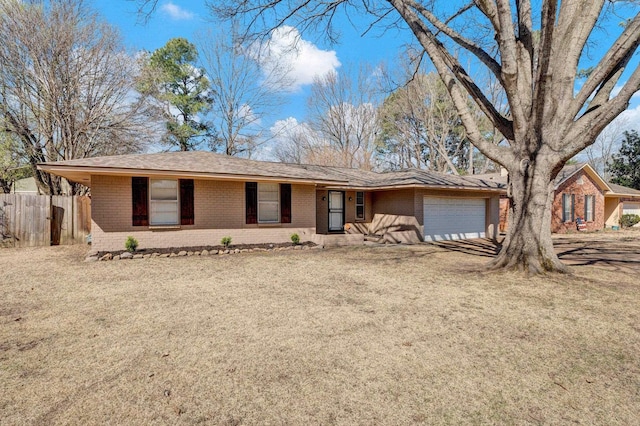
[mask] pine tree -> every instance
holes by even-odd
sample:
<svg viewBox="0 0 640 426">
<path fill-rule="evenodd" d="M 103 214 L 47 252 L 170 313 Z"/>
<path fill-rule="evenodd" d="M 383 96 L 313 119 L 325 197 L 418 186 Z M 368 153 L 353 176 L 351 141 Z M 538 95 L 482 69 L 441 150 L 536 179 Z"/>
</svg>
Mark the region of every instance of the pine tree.
<svg viewBox="0 0 640 426">
<path fill-rule="evenodd" d="M 640 189 L 640 137 L 637 131 L 633 130 L 624 132 L 624 138 L 622 145 L 618 154 L 614 154 L 612 162 L 608 164 L 608 170 L 613 177 L 612 182 L 621 185 L 636 189 Z"/>
</svg>

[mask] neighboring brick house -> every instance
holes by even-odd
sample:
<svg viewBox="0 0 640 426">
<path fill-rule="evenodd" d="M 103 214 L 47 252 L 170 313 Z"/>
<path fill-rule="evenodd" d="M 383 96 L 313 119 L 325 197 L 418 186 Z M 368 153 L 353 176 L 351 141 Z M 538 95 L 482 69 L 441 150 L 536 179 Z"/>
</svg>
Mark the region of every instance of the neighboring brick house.
<svg viewBox="0 0 640 426">
<path fill-rule="evenodd" d="M 291 234 L 297 233 L 301 240 L 333 245 L 363 243 L 365 234 L 374 234 L 389 241 L 407 242 L 496 236 L 499 219 L 499 197 L 505 191 L 501 185 L 470 178 L 413 169 L 382 173 L 335 167 L 278 163 L 249 160 L 206 152 L 173 152 L 165 153 L 111 156 L 39 164 L 40 169 L 91 187 L 92 201 L 92 246 L 97 251 L 121 250 L 128 235 L 138 238 L 141 248 L 156 248 L 218 245 L 222 237 L 231 236 L 233 244 L 281 243 L 290 241 Z"/>
<path fill-rule="evenodd" d="M 604 209 L 605 201 L 605 192 L 610 190 L 607 184 L 595 171 L 592 167 L 587 164 L 568 165 L 560 171 L 555 181 L 555 194 L 552 209 L 552 233 L 564 233 L 577 230 L 577 221 L 582 220 L 586 226 L 586 231 L 592 231 L 604 229 L 605 225 Z"/>
<path fill-rule="evenodd" d="M 564 233 L 577 231 L 577 220 L 584 221 L 584 231 L 596 231 L 608 227 L 619 226 L 620 217 L 626 212 L 631 212 L 637 205 L 640 209 L 640 191 L 606 182 L 591 166 L 585 163 L 565 166 L 555 179 L 555 193 L 552 208 L 552 219 L 551 228 L 553 233 Z M 500 200 L 500 221 L 499 228 L 502 233 L 507 230 L 509 201 L 504 194 Z M 507 174 L 474 175 L 483 182 L 494 182 L 503 185 L 507 184 Z"/>
</svg>

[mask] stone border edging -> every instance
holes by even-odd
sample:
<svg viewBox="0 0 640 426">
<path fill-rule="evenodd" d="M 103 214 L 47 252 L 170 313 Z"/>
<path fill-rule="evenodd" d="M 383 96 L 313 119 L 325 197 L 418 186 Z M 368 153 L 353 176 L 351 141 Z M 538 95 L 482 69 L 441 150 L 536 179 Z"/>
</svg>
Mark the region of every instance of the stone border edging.
<svg viewBox="0 0 640 426">
<path fill-rule="evenodd" d="M 89 252 L 88 256 L 85 258 L 85 262 L 137 259 L 162 258 L 201 256 L 220 256 L 244 253 L 261 252 L 270 252 L 296 250 L 307 250 L 322 249 L 323 246 L 295 245 L 277 247 L 277 246 L 266 248 L 262 247 L 250 248 L 236 248 L 213 250 L 189 251 L 187 250 L 173 251 L 169 253 L 161 253 L 153 250 L 149 253 L 139 253 L 123 252 L 115 255 L 109 252 L 99 257 L 95 252 Z"/>
</svg>

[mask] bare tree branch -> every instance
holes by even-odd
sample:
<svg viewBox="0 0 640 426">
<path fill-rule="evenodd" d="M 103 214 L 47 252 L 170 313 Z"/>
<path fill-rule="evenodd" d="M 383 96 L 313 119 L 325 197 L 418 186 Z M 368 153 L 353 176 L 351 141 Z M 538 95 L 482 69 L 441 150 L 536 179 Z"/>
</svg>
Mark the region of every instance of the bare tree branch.
<svg viewBox="0 0 640 426">
<path fill-rule="evenodd" d="M 620 71 L 625 67 L 633 54 L 637 51 L 640 40 L 640 14 L 637 14 L 602 58 L 598 64 L 593 70 L 579 91 L 572 103 L 570 113 L 575 117 L 587 102 L 589 98 L 600 86 L 605 87 L 607 82 L 615 84 L 618 80 L 620 75 Z M 600 90 L 602 95 L 597 97 L 590 105 L 591 108 L 600 105 L 609 98 L 612 88 L 610 83 L 608 86 L 609 90 Z"/>
<path fill-rule="evenodd" d="M 4 41 L 0 47 L 0 112 L 4 117 L 7 129 L 19 139 L 41 190 L 45 193 L 56 194 L 61 192 L 60 180 L 37 170 L 37 163 L 43 162 L 138 151 L 153 132 L 153 114 L 145 99 L 135 92 L 136 61 L 125 52 L 114 29 L 101 21 L 78 0 L 64 0 L 47 5 L 38 3 L 32 4 L 9 0 L 0 0 L 0 36 Z"/>
</svg>

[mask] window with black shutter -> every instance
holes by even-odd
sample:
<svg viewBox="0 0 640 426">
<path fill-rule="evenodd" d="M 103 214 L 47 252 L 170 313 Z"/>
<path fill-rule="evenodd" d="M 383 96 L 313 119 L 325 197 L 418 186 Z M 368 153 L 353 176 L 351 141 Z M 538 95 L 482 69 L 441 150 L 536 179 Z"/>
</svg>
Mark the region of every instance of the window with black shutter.
<svg viewBox="0 0 640 426">
<path fill-rule="evenodd" d="M 190 179 L 150 179 L 146 177 L 132 177 L 132 220 L 133 226 L 146 226 L 153 225 L 157 226 L 170 225 L 191 225 L 195 224 L 194 203 L 194 181 Z"/>
</svg>

